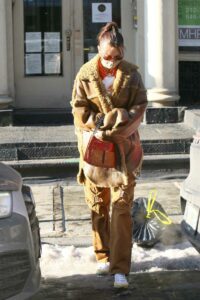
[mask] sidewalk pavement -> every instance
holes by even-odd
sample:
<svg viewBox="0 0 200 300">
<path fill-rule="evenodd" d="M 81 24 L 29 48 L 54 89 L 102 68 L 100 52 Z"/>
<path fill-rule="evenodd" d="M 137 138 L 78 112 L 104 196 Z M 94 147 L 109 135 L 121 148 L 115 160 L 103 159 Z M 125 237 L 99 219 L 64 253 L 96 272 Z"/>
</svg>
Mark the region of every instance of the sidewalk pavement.
<svg viewBox="0 0 200 300">
<path fill-rule="evenodd" d="M 59 278 L 42 278 L 40 291 L 30 300 L 39 300 L 50 299 L 55 300 L 59 299 L 72 300 L 109 300 L 113 299 L 140 300 L 196 300 L 200 299 L 200 272 L 195 270 L 184 271 L 167 271 L 144 273 L 130 273 L 129 278 L 129 289 L 125 290 L 115 290 L 113 287 L 113 279 L 111 275 L 103 277 L 100 277 L 93 274 L 68 276 Z M 36 203 L 37 214 L 39 218 L 42 238 L 43 243 L 48 243 L 64 245 L 85 246 L 90 246 L 92 242 L 90 216 L 89 211 L 84 201 L 83 186 L 78 186 L 75 181 L 58 183 L 52 182 L 44 184 L 31 184 Z M 175 224 L 180 224 L 182 217 L 180 202 L 179 190 L 183 179 L 176 178 L 169 180 L 139 180 L 135 190 L 135 198 L 140 197 L 148 197 L 149 192 L 152 188 L 156 189 L 158 193 L 157 200 L 163 207 Z M 58 196 L 56 205 L 53 205 L 53 200 L 52 193 L 55 186 L 60 184 L 63 189 L 63 206 L 61 200 Z M 63 232 L 63 220 L 57 219 L 61 214 L 66 216 L 64 222 L 67 231 Z M 175 244 L 178 237 L 175 231 L 170 238 Z"/>
<path fill-rule="evenodd" d="M 78 275 L 61 278 L 55 278 L 43 280 L 41 286 L 40 292 L 38 294 L 31 298 L 31 300 L 58 300 L 109 300 L 113 299 L 136 300 L 200 300 L 200 271 L 167 271 L 165 272 L 143 273 L 136 274 L 132 273 L 129 276 L 129 289 L 125 290 L 115 290 L 113 287 L 113 280 L 112 276 L 99 277 L 95 275 Z"/>
<path fill-rule="evenodd" d="M 40 222 L 41 234 L 43 241 L 50 242 L 56 239 L 57 243 L 68 245 L 87 246 L 92 244 L 91 231 L 90 212 L 84 200 L 84 195 L 83 186 L 78 185 L 75 180 L 69 181 L 56 182 L 50 181 L 43 184 L 30 184 L 32 189 L 36 204 L 36 211 Z M 166 212 L 175 223 L 180 224 L 182 217 L 179 189 L 183 179 L 176 178 L 167 180 L 153 178 L 155 179 L 138 180 L 135 190 L 135 199 L 139 197 L 148 197 L 149 192 L 152 188 L 157 190 L 157 200 L 163 207 Z"/>
</svg>

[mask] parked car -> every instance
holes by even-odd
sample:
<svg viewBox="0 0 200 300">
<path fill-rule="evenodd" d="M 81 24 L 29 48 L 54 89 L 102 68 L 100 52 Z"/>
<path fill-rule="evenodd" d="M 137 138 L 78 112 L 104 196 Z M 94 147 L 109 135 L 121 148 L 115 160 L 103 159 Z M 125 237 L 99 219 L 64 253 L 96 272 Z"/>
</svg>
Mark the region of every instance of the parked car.
<svg viewBox="0 0 200 300">
<path fill-rule="evenodd" d="M 190 242 L 191 242 L 198 252 L 200 252 L 200 182 L 199 177 L 200 155 L 200 132 L 198 132 L 194 135 L 194 139 L 190 147 L 190 171 L 188 176 L 181 186 L 180 194 L 181 200 L 181 205 L 183 216 L 183 220 L 181 224 L 182 229 L 184 233 L 187 237 Z"/>
<path fill-rule="evenodd" d="M 31 189 L 28 185 L 24 185 L 20 174 L 10 167 L 0 162 L 0 300 L 6 299 L 13 300 L 20 300 L 27 299 L 35 293 L 36 293 L 39 288 L 41 276 L 39 261 L 41 245 L 38 219 L 35 210 L 35 204 Z"/>
</svg>

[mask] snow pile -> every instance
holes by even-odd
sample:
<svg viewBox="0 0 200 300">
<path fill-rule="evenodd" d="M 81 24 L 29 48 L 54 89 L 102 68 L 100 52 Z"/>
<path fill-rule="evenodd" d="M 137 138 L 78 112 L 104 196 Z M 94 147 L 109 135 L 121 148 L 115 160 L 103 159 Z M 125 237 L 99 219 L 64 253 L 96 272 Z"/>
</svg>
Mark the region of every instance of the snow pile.
<svg viewBox="0 0 200 300">
<path fill-rule="evenodd" d="M 189 242 L 185 241 L 185 242 L 171 246 L 166 246 L 160 243 L 159 243 L 150 249 L 145 249 L 134 244 L 132 252 L 132 266 L 131 271 L 136 272 L 151 272 L 169 270 L 200 270 L 200 255 Z M 96 270 L 96 263 L 95 256 L 93 252 L 93 247 L 80 248 L 72 246 L 63 246 L 44 244 L 42 247 L 42 256 L 40 262 L 42 274 L 43 277 L 61 277 L 79 274 L 94 274 Z"/>
<path fill-rule="evenodd" d="M 153 248 L 147 249 L 142 248 L 134 244 L 132 252 L 132 271 L 137 272 L 149 272 L 169 270 L 200 270 L 200 255 L 191 244 L 187 241 L 176 245 L 166 246 L 160 243 L 156 244 Z"/>
<path fill-rule="evenodd" d="M 88 274 L 95 273 L 95 269 L 96 263 L 95 256 L 93 252 L 93 247 L 79 248 L 72 246 L 66 246 L 50 245 L 46 244 L 42 246 L 42 256 L 40 260 L 40 264 L 43 277 L 61 277 L 78 274 Z"/>
</svg>

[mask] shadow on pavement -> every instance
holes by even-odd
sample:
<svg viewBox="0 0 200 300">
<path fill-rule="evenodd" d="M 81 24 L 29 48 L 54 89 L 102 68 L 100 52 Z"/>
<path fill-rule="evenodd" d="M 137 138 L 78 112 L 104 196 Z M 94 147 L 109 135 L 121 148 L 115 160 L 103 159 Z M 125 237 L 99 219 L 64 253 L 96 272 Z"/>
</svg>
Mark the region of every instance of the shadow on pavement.
<svg viewBox="0 0 200 300">
<path fill-rule="evenodd" d="M 164 272 L 142 273 L 131 273 L 129 276 L 129 289 L 125 290 L 115 290 L 113 287 L 113 280 L 112 276 L 107 276 L 101 277 L 94 275 L 81 275 L 69 276 L 61 278 L 54 278 L 42 279 L 41 288 L 37 295 L 31 298 L 31 300 L 57 299 L 84 300 L 106 300 L 110 299 L 147 300 L 173 300 L 171 299 L 180 300 L 184 299 L 196 300 L 200 299 L 200 271 L 166 271 Z"/>
</svg>

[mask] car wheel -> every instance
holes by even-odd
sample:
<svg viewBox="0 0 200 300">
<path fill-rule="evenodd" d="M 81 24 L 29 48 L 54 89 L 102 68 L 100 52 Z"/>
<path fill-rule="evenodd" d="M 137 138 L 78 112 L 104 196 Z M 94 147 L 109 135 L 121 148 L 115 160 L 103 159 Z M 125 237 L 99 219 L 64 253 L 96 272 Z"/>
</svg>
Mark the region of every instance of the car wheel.
<svg viewBox="0 0 200 300">
<path fill-rule="evenodd" d="M 35 253 L 35 257 L 37 261 L 41 256 L 41 241 L 40 232 L 39 223 L 38 219 L 36 215 L 34 199 L 33 198 L 31 189 L 29 186 L 23 185 L 22 188 L 22 192 L 29 219 L 32 235 L 34 245 Z"/>
</svg>

